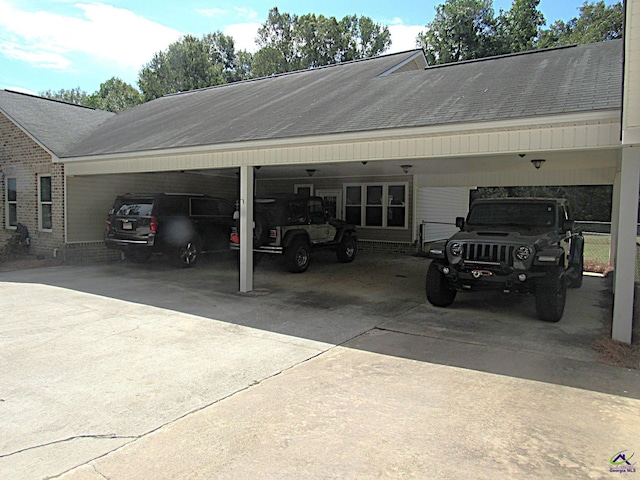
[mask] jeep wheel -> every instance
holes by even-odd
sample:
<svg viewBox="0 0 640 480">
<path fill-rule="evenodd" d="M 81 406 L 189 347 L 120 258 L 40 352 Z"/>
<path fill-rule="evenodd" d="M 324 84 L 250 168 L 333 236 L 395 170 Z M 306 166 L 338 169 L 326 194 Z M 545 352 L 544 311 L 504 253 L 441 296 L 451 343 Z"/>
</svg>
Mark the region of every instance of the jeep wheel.
<svg viewBox="0 0 640 480">
<path fill-rule="evenodd" d="M 344 263 L 348 263 L 352 262 L 355 258 L 357 251 L 357 242 L 355 238 L 350 235 L 346 235 L 342 240 L 338 246 L 336 251 L 339 262 Z"/>
<path fill-rule="evenodd" d="M 579 261 L 573 265 L 574 275 L 576 276 L 571 277 L 569 284 L 569 288 L 580 288 L 583 282 L 584 264 L 584 258 L 583 253 L 581 253 Z"/>
<path fill-rule="evenodd" d="M 557 268 L 539 280 L 536 290 L 536 311 L 539 319 L 548 322 L 558 322 L 562 317 L 564 311 L 566 300 L 566 284 L 564 280 L 563 272 L 561 268 Z"/>
<path fill-rule="evenodd" d="M 450 288 L 444 276 L 437 267 L 436 262 L 431 262 L 428 269 L 426 277 L 426 296 L 428 301 L 433 305 L 439 307 L 446 307 L 452 304 L 456 296 L 457 292 L 455 289 Z"/>
<path fill-rule="evenodd" d="M 145 263 L 149 260 L 151 256 L 151 252 L 146 249 L 140 249 L 136 248 L 134 249 L 130 249 L 125 252 L 125 257 L 133 263 L 140 264 Z"/>
<path fill-rule="evenodd" d="M 177 266 L 185 268 L 189 267 L 193 267 L 197 262 L 199 258 L 200 254 L 200 250 L 199 241 L 196 239 L 192 239 L 177 248 L 175 254 L 174 259 Z"/>
<path fill-rule="evenodd" d="M 298 238 L 293 240 L 292 244 L 284 251 L 286 265 L 288 270 L 293 273 L 301 273 L 306 271 L 310 262 L 310 248 L 308 242 L 302 238 Z"/>
</svg>

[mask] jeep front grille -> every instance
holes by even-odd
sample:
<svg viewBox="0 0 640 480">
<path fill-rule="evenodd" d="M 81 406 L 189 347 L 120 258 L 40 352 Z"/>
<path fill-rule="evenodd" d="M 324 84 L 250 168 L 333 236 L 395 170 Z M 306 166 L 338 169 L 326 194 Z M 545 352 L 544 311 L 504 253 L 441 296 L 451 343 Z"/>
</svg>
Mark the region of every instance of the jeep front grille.
<svg viewBox="0 0 640 480">
<path fill-rule="evenodd" d="M 505 264 L 509 266 L 513 266 L 513 255 L 515 246 L 511 245 L 484 243 L 463 243 L 463 260 L 467 263 L 475 263 L 485 265 L 501 265 Z"/>
</svg>

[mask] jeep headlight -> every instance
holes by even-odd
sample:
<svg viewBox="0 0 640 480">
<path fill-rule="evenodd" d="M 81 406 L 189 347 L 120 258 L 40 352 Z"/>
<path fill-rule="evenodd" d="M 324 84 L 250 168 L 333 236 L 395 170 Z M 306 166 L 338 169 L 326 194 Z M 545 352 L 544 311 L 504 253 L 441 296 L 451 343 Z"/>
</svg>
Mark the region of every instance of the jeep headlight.
<svg viewBox="0 0 640 480">
<path fill-rule="evenodd" d="M 519 246 L 515 251 L 515 258 L 520 261 L 525 261 L 530 258 L 533 252 L 533 249 L 529 246 Z"/>
<path fill-rule="evenodd" d="M 463 254 L 463 245 L 460 243 L 454 242 L 456 243 L 452 243 L 450 247 L 450 251 L 451 255 L 457 257 L 461 257 Z"/>
</svg>

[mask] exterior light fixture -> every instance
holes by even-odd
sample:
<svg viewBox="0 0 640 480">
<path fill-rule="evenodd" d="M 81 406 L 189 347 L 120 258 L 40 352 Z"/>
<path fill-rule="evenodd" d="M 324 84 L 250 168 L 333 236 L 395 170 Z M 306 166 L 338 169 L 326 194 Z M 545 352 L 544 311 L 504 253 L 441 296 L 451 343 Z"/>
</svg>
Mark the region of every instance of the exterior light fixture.
<svg viewBox="0 0 640 480">
<path fill-rule="evenodd" d="M 316 170 L 314 169 L 306 169 L 306 171 L 309 177 L 311 177 L 315 174 Z"/>
<path fill-rule="evenodd" d="M 407 174 L 412 167 L 412 165 L 404 164 L 406 165 L 402 165 L 401 167 L 404 173 Z"/>
<path fill-rule="evenodd" d="M 540 168 L 545 161 L 545 159 L 534 159 L 530 161 L 534 166 L 536 169 L 540 169 Z"/>
</svg>

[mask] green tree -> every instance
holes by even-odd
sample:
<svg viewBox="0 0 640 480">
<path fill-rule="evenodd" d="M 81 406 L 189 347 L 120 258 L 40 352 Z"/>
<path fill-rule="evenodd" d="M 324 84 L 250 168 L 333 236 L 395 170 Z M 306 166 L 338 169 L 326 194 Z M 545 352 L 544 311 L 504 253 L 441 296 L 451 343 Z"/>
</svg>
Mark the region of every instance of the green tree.
<svg viewBox="0 0 640 480">
<path fill-rule="evenodd" d="M 186 91 L 242 80 L 245 76 L 247 66 L 244 62 L 249 58 L 246 54 L 239 55 L 235 50 L 233 38 L 218 32 L 205 35 L 200 39 L 188 34 L 181 40 L 170 45 L 166 51 L 157 52 L 150 61 L 140 70 L 138 83 L 146 101 L 171 93 Z"/>
<path fill-rule="evenodd" d="M 99 90 L 86 99 L 85 105 L 99 109 L 114 112 L 118 112 L 137 105 L 143 102 L 143 98 L 140 92 L 132 86 L 116 77 L 112 78 L 101 84 Z"/>
<path fill-rule="evenodd" d="M 494 12 L 491 0 L 446 0 L 445 4 L 437 5 L 435 19 L 426 25 L 427 30 L 418 35 L 418 41 L 424 50 L 430 65 L 442 64 L 485 57 L 493 54 L 493 49 L 495 25 Z"/>
<path fill-rule="evenodd" d="M 55 92 L 51 90 L 40 92 L 40 96 L 46 98 L 62 101 L 78 105 L 86 105 L 88 101 L 89 96 L 86 91 L 82 90 L 79 86 L 68 90 L 66 89 L 61 89 Z"/>
<path fill-rule="evenodd" d="M 565 22 L 558 20 L 552 24 L 550 28 L 541 30 L 538 46 L 542 48 L 574 44 L 582 44 L 600 42 L 623 37 L 624 12 L 621 1 L 610 6 L 606 6 L 603 0 L 593 3 L 585 2 L 579 9 L 579 16 Z"/>
<path fill-rule="evenodd" d="M 534 49 L 537 43 L 539 30 L 545 23 L 545 19 L 542 13 L 538 8 L 540 0 L 514 0 L 511 9 L 505 12 L 501 11 L 496 21 L 495 41 L 495 54 L 515 53 Z"/>
<path fill-rule="evenodd" d="M 257 43 L 261 47 L 254 56 L 252 71 L 255 76 L 265 76 L 332 64 L 340 62 L 376 56 L 385 51 L 391 44 L 390 34 L 387 27 L 374 23 L 369 17 L 347 16 L 339 21 L 334 17 L 326 17 L 322 15 L 308 14 L 299 16 L 280 12 L 276 7 L 269 11 L 268 19 L 259 29 Z"/>
</svg>

